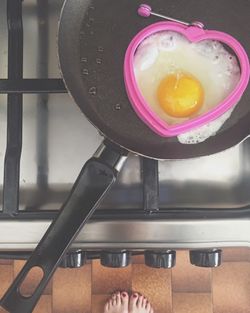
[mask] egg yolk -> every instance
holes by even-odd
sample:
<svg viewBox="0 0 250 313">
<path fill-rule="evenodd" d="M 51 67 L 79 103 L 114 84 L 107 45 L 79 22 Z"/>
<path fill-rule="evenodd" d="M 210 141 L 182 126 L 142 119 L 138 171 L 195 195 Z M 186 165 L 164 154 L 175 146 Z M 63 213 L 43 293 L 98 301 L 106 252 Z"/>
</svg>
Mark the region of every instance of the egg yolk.
<svg viewBox="0 0 250 313">
<path fill-rule="evenodd" d="M 202 106 L 204 102 L 204 91 L 202 86 L 200 82 L 193 76 L 189 74 L 181 73 L 171 74 L 161 81 L 158 90 L 157 95 L 159 103 L 164 112 L 173 117 L 182 118 L 190 117 L 195 113 L 199 111 Z"/>
</svg>

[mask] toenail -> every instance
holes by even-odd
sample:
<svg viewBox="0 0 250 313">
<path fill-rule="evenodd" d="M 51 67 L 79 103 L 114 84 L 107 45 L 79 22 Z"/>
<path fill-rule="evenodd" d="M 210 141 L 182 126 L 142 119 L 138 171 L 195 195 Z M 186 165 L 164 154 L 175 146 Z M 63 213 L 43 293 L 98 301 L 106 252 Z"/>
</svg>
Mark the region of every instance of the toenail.
<svg viewBox="0 0 250 313">
<path fill-rule="evenodd" d="M 136 298 L 137 298 L 137 294 L 134 294 L 133 297 Z"/>
<path fill-rule="evenodd" d="M 122 296 L 125 297 L 126 297 L 126 293 L 122 293 Z"/>
</svg>

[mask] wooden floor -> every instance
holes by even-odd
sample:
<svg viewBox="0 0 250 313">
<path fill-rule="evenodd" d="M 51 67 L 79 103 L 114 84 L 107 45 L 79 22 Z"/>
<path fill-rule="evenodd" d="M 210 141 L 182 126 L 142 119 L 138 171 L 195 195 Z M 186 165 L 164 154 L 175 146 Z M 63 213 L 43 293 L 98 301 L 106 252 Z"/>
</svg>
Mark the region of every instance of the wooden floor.
<svg viewBox="0 0 250 313">
<path fill-rule="evenodd" d="M 136 291 L 146 295 L 153 305 L 156 313 L 250 313 L 250 251 L 245 249 L 227 249 L 224 253 L 224 261 L 222 267 L 215 269 L 202 269 L 190 265 L 187 252 L 181 251 L 177 253 L 177 265 L 173 270 L 153 269 L 146 267 L 142 257 L 135 257 L 132 265 L 124 269 L 109 269 L 102 267 L 98 261 L 94 261 L 79 269 L 68 270 L 58 269 L 34 312 L 39 313 L 102 313 L 104 304 L 112 292 L 119 290 L 125 290 L 129 292 Z M 0 261 L 0 298 L 23 265 L 22 261 Z M 28 295 L 35 278 L 35 274 L 25 286 L 25 290 Z"/>
</svg>

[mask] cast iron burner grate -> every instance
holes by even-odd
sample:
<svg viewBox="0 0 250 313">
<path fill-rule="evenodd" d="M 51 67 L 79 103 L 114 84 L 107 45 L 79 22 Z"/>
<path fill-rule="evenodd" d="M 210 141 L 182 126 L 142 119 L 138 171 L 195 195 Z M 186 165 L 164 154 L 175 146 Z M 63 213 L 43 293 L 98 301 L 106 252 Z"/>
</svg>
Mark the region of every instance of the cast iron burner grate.
<svg viewBox="0 0 250 313">
<path fill-rule="evenodd" d="M 0 213 L 0 219 L 34 219 L 38 220 L 49 219 L 53 219 L 57 215 L 58 211 L 19 210 L 20 165 L 20 161 L 22 149 L 23 104 L 23 94 L 37 94 L 44 95 L 44 104 L 46 107 L 46 99 L 48 94 L 63 93 L 68 93 L 65 87 L 62 79 L 23 79 L 23 34 L 22 11 L 22 0 L 7 0 L 7 6 L 8 38 L 8 79 L 0 79 L 0 94 L 8 94 L 7 103 L 8 107 L 7 116 L 7 144 L 5 156 L 3 194 L 3 209 Z M 158 162 L 154 160 L 143 159 L 145 211 L 147 212 L 158 211 Z M 38 0 L 38 10 L 40 19 L 46 19 L 46 12 L 45 8 L 47 1 Z M 42 42 L 40 45 L 41 49 L 45 46 Z M 46 71 L 46 65 L 44 70 Z"/>
</svg>

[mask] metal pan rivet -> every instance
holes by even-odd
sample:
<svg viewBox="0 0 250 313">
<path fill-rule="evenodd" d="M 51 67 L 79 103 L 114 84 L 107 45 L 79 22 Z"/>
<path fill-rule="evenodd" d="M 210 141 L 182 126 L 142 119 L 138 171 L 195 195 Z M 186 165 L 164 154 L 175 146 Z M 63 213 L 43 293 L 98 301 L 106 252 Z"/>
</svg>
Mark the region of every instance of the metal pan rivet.
<svg viewBox="0 0 250 313">
<path fill-rule="evenodd" d="M 121 105 L 118 103 L 114 105 L 114 109 L 118 111 L 121 110 Z"/>
<path fill-rule="evenodd" d="M 94 96 L 95 95 L 97 94 L 97 88 L 95 87 L 91 87 L 89 90 L 89 94 Z"/>
</svg>

